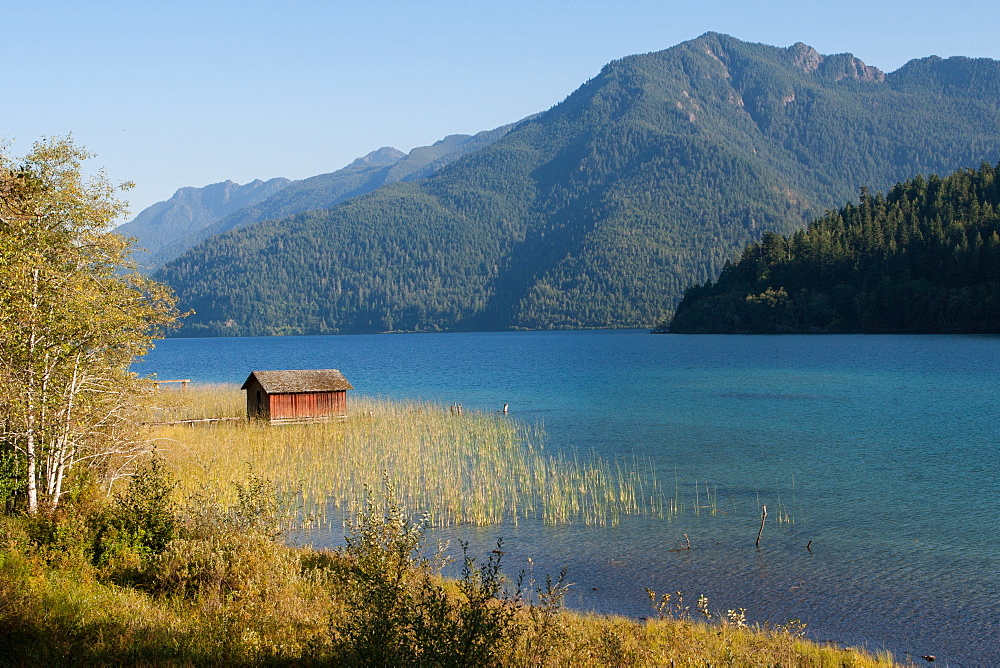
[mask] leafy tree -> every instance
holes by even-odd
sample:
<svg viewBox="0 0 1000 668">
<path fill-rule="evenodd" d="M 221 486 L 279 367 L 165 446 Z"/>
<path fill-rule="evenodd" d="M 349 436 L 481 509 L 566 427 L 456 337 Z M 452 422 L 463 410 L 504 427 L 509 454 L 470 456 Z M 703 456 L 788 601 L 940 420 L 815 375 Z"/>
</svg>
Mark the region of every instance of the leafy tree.
<svg viewBox="0 0 1000 668">
<path fill-rule="evenodd" d="M 81 172 L 82 162 L 91 155 L 68 138 L 49 138 L 38 142 L 20 163 L 0 149 L 0 454 L 14 458 L 27 509 L 34 514 L 44 504 L 54 508 L 61 500 L 67 475 L 79 465 L 110 466 L 114 455 L 133 450 L 130 416 L 141 381 L 128 370 L 131 362 L 150 348 L 155 337 L 177 320 L 174 298 L 165 287 L 136 274 L 127 258 L 131 242 L 111 230 L 112 223 L 126 208 L 115 194 L 130 185 L 113 186 L 102 171 L 89 180 Z"/>
</svg>

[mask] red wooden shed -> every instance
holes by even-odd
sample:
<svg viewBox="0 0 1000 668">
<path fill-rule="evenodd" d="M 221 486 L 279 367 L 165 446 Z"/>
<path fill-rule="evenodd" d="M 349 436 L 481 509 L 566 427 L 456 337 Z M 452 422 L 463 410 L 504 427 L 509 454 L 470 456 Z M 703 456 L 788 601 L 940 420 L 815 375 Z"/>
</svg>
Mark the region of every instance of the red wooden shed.
<svg viewBox="0 0 1000 668">
<path fill-rule="evenodd" d="M 315 421 L 320 421 L 347 416 L 346 391 L 354 389 L 338 369 L 320 370 L 287 370 L 253 371 L 241 388 L 247 392 L 247 417 L 267 420 L 272 424 Z"/>
</svg>

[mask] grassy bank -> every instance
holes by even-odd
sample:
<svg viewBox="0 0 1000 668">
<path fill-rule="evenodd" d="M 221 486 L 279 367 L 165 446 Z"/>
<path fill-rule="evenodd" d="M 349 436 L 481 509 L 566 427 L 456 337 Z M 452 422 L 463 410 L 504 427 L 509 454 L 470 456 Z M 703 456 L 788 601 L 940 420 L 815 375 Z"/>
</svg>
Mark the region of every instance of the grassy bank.
<svg viewBox="0 0 1000 668">
<path fill-rule="evenodd" d="M 560 607 L 560 583 L 519 585 L 503 577 L 496 555 L 468 561 L 464 579 L 445 583 L 437 575 L 434 558 L 423 555 L 419 530 L 390 507 L 377 507 L 353 527 L 348 546 L 336 552 L 291 548 L 273 540 L 266 527 L 245 514 L 254 503 L 234 506 L 215 516 L 188 517 L 174 527 L 174 536 L 158 551 L 150 548 L 149 534 L 120 521 L 125 505 L 80 500 L 52 519 L 7 518 L 0 531 L 0 663 L 7 665 L 334 665 L 687 666 L 892 666 L 890 658 L 819 645 L 802 639 L 796 629 L 746 627 L 736 614 L 711 621 L 681 608 L 661 608 L 666 617 L 647 621 L 569 613 Z"/>
<path fill-rule="evenodd" d="M 740 611 L 713 611 L 708 601 L 653 595 L 650 621 L 577 614 L 562 609 L 562 579 L 528 582 L 503 574 L 501 553 L 449 555 L 465 564 L 461 580 L 444 582 L 439 573 L 446 557 L 423 544 L 423 525 L 409 518 L 438 502 L 437 522 L 484 522 L 531 513 L 551 521 L 614 521 L 616 512 L 660 512 L 654 504 L 640 505 L 648 484 L 639 473 L 608 463 L 570 461 L 545 453 L 539 432 L 494 415 L 454 416 L 431 404 L 354 403 L 348 422 L 271 428 L 247 423 L 213 427 L 150 427 L 158 451 L 109 495 L 98 480 L 77 479 L 73 495 L 55 515 L 0 517 L 0 665 L 213 664 L 309 665 L 856 666 L 892 665 L 891 659 L 807 642 L 798 627 L 766 628 L 746 626 Z M 316 514 L 328 496 L 353 507 L 345 546 L 335 551 L 289 547 L 280 540 L 291 510 L 303 505 Z M 214 389 L 205 393 L 161 392 L 153 419 L 181 419 L 234 413 L 242 408 L 234 392 Z M 500 478 L 477 484 L 481 476 Z"/>
</svg>

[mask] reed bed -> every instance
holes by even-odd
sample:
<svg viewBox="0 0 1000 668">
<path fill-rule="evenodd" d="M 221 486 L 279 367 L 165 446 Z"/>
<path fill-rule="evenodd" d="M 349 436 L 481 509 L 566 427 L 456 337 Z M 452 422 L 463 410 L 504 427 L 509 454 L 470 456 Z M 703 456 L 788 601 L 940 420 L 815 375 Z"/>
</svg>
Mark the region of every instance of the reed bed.
<svg viewBox="0 0 1000 668">
<path fill-rule="evenodd" d="M 683 481 L 676 470 L 666 487 L 651 462 L 639 459 L 609 460 L 596 453 L 547 452 L 545 429 L 499 414 L 466 411 L 459 415 L 436 403 L 352 397 L 347 420 L 274 426 L 247 420 L 215 424 L 167 425 L 161 423 L 245 415 L 245 398 L 235 385 L 196 385 L 184 390 L 172 388 L 156 392 L 150 414 L 153 439 L 178 476 L 182 497 L 205 496 L 230 504 L 249 473 L 269 480 L 315 524 L 324 528 L 353 515 L 370 490 L 380 490 L 385 476 L 392 480 L 406 511 L 439 527 L 461 524 L 490 525 L 530 518 L 553 524 L 617 525 L 625 515 L 648 515 L 669 520 L 685 514 L 738 515 L 736 501 L 721 503 L 719 485 L 705 480 Z M 776 481 L 771 497 L 743 509 L 748 515 L 759 516 L 761 503 L 767 503 L 777 524 L 794 524 L 795 487 L 792 481 L 790 506 Z"/>
<path fill-rule="evenodd" d="M 487 525 L 538 517 L 548 524 L 581 522 L 592 525 L 616 525 L 624 515 L 665 515 L 670 509 L 652 467 L 635 462 L 631 466 L 592 455 L 585 458 L 545 452 L 544 430 L 501 415 L 472 412 L 454 416 L 447 408 L 429 402 L 400 402 L 352 397 L 347 421 L 276 426 L 250 421 L 204 426 L 154 426 L 154 435 L 159 451 L 176 472 L 182 497 L 206 494 L 227 502 L 248 473 L 270 480 L 287 497 L 294 494 L 304 514 L 324 527 L 339 519 L 327 517 L 330 505 L 351 515 L 357 502 L 364 502 L 368 490 L 379 490 L 384 477 L 391 479 L 406 510 L 416 515 L 425 515 L 431 526 L 462 524 Z M 232 414 L 242 397 L 234 386 L 163 392 L 154 414 L 176 420 Z"/>
<path fill-rule="evenodd" d="M 198 384 L 192 388 L 170 385 L 166 385 L 153 393 L 153 404 L 149 410 L 149 422 L 160 423 L 189 420 L 199 420 L 213 418 L 246 416 L 246 405 L 245 396 L 232 384 Z"/>
</svg>

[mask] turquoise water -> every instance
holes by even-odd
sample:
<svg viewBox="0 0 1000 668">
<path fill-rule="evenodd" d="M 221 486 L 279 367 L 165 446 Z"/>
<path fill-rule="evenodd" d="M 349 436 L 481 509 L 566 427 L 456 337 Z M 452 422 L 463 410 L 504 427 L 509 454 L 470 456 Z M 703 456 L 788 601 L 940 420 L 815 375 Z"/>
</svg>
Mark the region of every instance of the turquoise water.
<svg viewBox="0 0 1000 668">
<path fill-rule="evenodd" d="M 689 509 L 676 519 L 628 518 L 617 527 L 541 526 L 534 524 L 436 532 L 440 537 L 469 539 L 476 550 L 488 550 L 499 535 L 504 537 L 507 572 L 526 568 L 539 577 L 568 565 L 571 607 L 640 616 L 651 613 L 643 588 L 707 595 L 714 610 L 746 607 L 749 619 L 777 623 L 799 618 L 813 638 L 894 650 L 900 657 L 933 654 L 950 665 L 1000 665 L 1000 557 L 995 543 L 1000 524 L 1000 338 L 949 336 L 656 336 L 637 331 L 497 333 L 166 340 L 134 369 L 140 372 L 210 382 L 242 382 L 252 369 L 340 368 L 361 394 L 428 400 L 493 411 L 508 403 L 512 417 L 545 425 L 549 448 L 652 463 L 669 494 L 677 488 Z M 716 497 L 716 513 L 693 511 L 696 484 L 703 506 L 705 485 Z M 760 504 L 769 505 L 769 518 L 759 550 L 755 548 Z M 673 551 L 687 533 L 693 549 Z M 774 523 L 779 506 L 793 521 Z"/>
</svg>

